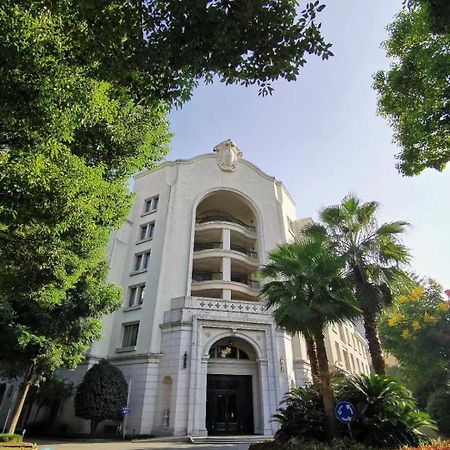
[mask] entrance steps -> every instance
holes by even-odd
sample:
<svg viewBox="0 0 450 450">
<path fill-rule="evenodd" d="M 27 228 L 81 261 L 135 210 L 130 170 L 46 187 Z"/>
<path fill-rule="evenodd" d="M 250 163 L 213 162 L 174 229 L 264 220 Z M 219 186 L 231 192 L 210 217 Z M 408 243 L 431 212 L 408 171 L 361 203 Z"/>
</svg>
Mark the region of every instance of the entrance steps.
<svg viewBox="0 0 450 450">
<path fill-rule="evenodd" d="M 247 443 L 249 444 L 262 441 L 267 440 L 272 438 L 272 436 L 256 435 L 238 435 L 234 436 L 230 435 L 221 435 L 219 436 L 189 436 L 190 442 L 194 444 L 234 444 Z"/>
</svg>

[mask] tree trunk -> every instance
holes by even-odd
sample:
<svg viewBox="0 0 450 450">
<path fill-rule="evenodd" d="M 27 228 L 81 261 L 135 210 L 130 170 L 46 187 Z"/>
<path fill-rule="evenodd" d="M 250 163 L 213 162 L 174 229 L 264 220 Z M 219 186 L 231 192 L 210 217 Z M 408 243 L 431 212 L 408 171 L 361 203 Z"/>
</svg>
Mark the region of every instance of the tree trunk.
<svg viewBox="0 0 450 450">
<path fill-rule="evenodd" d="M 366 338 L 368 342 L 369 350 L 371 357 L 374 370 L 376 374 L 381 375 L 386 375 L 386 370 L 384 358 L 383 359 L 381 344 L 379 339 L 378 332 L 376 324 L 376 316 L 374 313 L 367 311 L 363 311 L 363 316 L 365 331 Z"/>
<path fill-rule="evenodd" d="M 95 419 L 91 419 L 90 421 L 91 431 L 90 429 L 91 435 L 94 435 L 96 430 L 99 423 L 99 421 L 96 417 Z"/>
<path fill-rule="evenodd" d="M 15 406 L 15 411 L 12 420 L 8 429 L 8 434 L 14 434 L 19 419 L 28 393 L 31 385 L 34 372 L 34 362 L 30 367 L 25 376 L 20 390 L 20 394 L 18 396 L 17 402 Z"/>
<path fill-rule="evenodd" d="M 318 364 L 319 368 L 322 392 L 322 396 L 324 409 L 327 418 L 329 435 L 334 438 L 337 434 L 337 425 L 335 417 L 333 395 L 331 386 L 327 355 L 324 340 L 324 336 L 322 330 L 315 334 Z"/>
<path fill-rule="evenodd" d="M 316 349 L 313 337 L 309 333 L 305 333 L 304 335 L 306 346 L 307 354 L 310 361 L 310 365 L 311 369 L 313 383 L 316 384 L 320 381 L 320 376 L 318 363 Z"/>
</svg>

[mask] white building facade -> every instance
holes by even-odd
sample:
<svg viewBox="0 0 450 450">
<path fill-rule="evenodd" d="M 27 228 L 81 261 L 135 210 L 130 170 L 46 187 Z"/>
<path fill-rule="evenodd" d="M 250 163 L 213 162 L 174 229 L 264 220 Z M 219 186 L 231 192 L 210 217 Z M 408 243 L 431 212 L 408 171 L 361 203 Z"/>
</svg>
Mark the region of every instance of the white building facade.
<svg viewBox="0 0 450 450">
<path fill-rule="evenodd" d="M 135 202 L 129 220 L 112 238 L 109 251 L 110 280 L 122 286 L 124 293 L 124 307 L 104 319 L 104 339 L 93 344 L 85 363 L 68 375 L 76 385 L 81 381 L 87 369 L 104 357 L 120 368 L 130 386 L 130 414 L 127 419 L 127 433 L 139 435 L 180 435 L 202 436 L 218 434 L 250 434 L 273 435 L 277 427 L 271 420 L 284 394 L 291 388 L 310 382 L 310 368 L 303 340 L 297 336 L 291 337 L 278 330 L 259 295 L 261 285 L 253 275 L 267 260 L 267 254 L 279 244 L 294 239 L 292 224 L 296 221 L 295 204 L 284 185 L 244 159 L 234 143 L 226 141 L 217 146 L 212 153 L 190 159 L 164 163 L 154 170 L 141 173 L 134 180 Z M 352 325 L 345 325 L 348 334 L 343 344 L 338 326 L 328 329 L 327 347 L 331 365 L 351 372 L 368 373 L 365 341 Z M 69 424 L 69 431 L 88 431 L 88 422 L 74 417 L 72 404 L 68 402 L 60 419 Z"/>
</svg>

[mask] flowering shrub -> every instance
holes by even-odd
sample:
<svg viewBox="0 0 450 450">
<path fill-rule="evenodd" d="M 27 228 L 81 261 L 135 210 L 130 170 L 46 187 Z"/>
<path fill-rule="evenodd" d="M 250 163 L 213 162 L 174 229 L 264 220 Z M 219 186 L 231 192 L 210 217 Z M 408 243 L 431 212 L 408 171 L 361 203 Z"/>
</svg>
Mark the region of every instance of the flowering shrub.
<svg viewBox="0 0 450 450">
<path fill-rule="evenodd" d="M 447 442 L 436 442 L 429 445 L 417 447 L 410 447 L 404 448 L 401 450 L 450 450 L 450 441 L 445 441 Z"/>
</svg>

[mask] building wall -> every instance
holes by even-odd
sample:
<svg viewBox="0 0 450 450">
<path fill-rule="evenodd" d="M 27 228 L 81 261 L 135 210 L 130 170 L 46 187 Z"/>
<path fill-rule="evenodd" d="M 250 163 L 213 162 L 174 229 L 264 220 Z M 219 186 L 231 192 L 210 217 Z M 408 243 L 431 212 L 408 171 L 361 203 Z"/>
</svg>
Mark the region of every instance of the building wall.
<svg viewBox="0 0 450 450">
<path fill-rule="evenodd" d="M 217 211 L 228 206 L 224 203 L 238 201 L 248 226 L 257 228 L 254 232 L 257 267 L 267 263 L 267 253 L 279 244 L 294 240 L 297 228 L 295 203 L 283 184 L 242 158 L 239 149 L 229 141 L 216 146 L 215 152 L 183 161 L 166 162 L 156 169 L 138 174 L 134 181 L 134 206 L 127 222 L 112 236 L 108 251 L 110 266 L 109 279 L 123 287 L 123 308 L 104 318 L 104 338 L 92 344 L 86 363 L 66 375 L 78 384 L 90 366 L 101 358 L 106 358 L 121 369 L 130 387 L 130 407 L 132 412 L 127 419 L 127 434 L 185 435 L 205 435 L 207 374 L 252 375 L 253 428 L 256 434 L 272 435 L 277 427 L 270 420 L 286 390 L 312 381 L 303 337 L 288 336 L 276 328 L 272 318 L 249 283 L 238 286 L 230 277 L 233 265 L 250 267 L 255 263 L 244 255 L 237 255 L 230 250 L 230 235 L 246 233 L 238 225 L 222 224 L 221 247 L 208 253 L 212 261 L 221 260 L 222 281 L 212 280 L 204 285 L 220 288 L 223 295 L 216 297 L 195 296 L 199 286 L 193 285 L 192 278 L 198 254 L 193 250 L 197 234 L 202 228 L 196 221 L 198 211 L 211 199 L 222 197 L 224 204 L 217 204 Z M 344 324 L 342 336 L 336 326 L 327 331 L 327 348 L 332 365 L 351 372 L 368 372 L 367 360 L 362 352 L 365 342 L 353 326 Z M 242 344 L 252 356 L 248 361 L 210 359 L 209 351 L 216 342 L 224 339 Z M 73 402 L 68 401 L 63 409 L 62 420 L 69 424 L 69 432 L 87 432 L 87 422 L 73 417 Z M 126 346 L 124 340 L 125 326 L 139 323 L 136 343 L 130 338 Z M 150 252 L 149 268 L 136 270 L 137 255 Z M 131 291 L 137 293 L 145 283 L 143 302 L 129 303 Z M 158 197 L 157 207 L 145 212 L 146 201 Z M 148 231 L 153 227 L 152 235 L 142 239 L 142 226 Z M 240 290 L 246 299 L 229 299 Z M 350 359 L 347 367 L 342 355 L 344 350 Z"/>
</svg>

